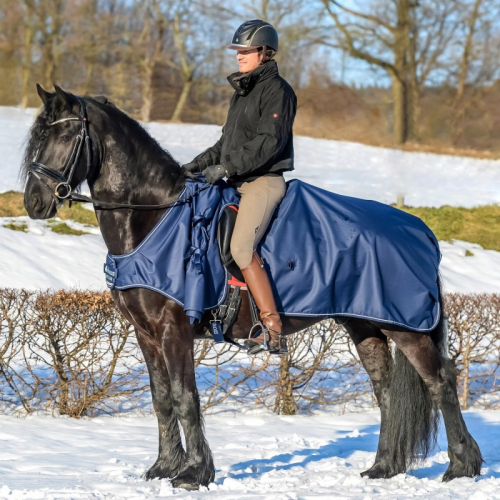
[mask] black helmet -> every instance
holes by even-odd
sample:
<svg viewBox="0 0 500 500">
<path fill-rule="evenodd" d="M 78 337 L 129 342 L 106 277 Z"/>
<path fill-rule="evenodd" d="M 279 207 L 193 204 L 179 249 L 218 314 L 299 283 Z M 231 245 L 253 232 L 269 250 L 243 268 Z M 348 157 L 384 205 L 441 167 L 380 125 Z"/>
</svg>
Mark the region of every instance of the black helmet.
<svg viewBox="0 0 500 500">
<path fill-rule="evenodd" d="M 251 20 L 242 24 L 236 31 L 228 48 L 238 50 L 251 47 L 260 46 L 267 46 L 276 52 L 278 51 L 278 34 L 274 27 L 270 24 L 261 20 Z"/>
</svg>

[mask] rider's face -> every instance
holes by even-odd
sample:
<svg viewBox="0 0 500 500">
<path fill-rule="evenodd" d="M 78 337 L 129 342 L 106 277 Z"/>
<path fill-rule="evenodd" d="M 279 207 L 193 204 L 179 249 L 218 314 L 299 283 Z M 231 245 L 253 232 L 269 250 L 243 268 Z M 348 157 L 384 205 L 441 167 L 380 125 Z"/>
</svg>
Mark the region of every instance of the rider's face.
<svg viewBox="0 0 500 500">
<path fill-rule="evenodd" d="M 239 72 L 246 73 L 252 71 L 257 68 L 260 64 L 262 60 L 263 56 L 263 51 L 256 48 L 248 48 L 250 49 L 238 50 L 236 56 L 239 66 Z"/>
</svg>

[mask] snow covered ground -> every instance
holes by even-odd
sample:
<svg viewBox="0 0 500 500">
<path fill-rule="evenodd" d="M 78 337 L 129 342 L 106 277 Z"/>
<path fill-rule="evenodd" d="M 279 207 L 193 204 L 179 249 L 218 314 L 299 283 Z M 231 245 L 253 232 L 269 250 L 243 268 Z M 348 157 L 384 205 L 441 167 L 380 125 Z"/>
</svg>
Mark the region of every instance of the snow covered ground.
<svg viewBox="0 0 500 500">
<path fill-rule="evenodd" d="M 157 456 L 157 420 L 150 416 L 104 417 L 78 421 L 64 418 L 0 416 L 0 499 L 148 499 L 173 496 L 184 499 L 197 498 L 303 500 L 317 498 L 333 499 L 424 498 L 485 500 L 500 499 L 500 411 L 469 411 L 464 414 L 469 429 L 480 445 L 486 461 L 481 479 L 461 479 L 445 484 L 440 479 L 447 467 L 446 436 L 441 429 L 437 451 L 420 467 L 390 480 L 364 480 L 358 474 L 373 464 L 379 432 L 379 414 L 377 410 L 339 415 L 333 412 L 287 417 L 255 412 L 243 407 L 241 413 L 231 411 L 206 416 L 206 427 L 217 469 L 215 481 L 207 491 L 189 492 L 173 489 L 168 481 L 144 482 L 141 477 Z M 500 202 L 500 162 L 396 151 L 349 143 L 296 137 L 296 171 L 290 175 L 339 193 L 391 203 L 403 194 L 407 204 L 417 206 L 438 206 L 447 204 L 466 207 Z M 87 229 L 92 235 L 66 236 L 53 233 L 45 222 L 16 218 L 16 224 L 26 224 L 27 233 L 2 227 L 11 219 L 0 219 L 0 287 L 104 289 L 102 266 L 107 251 L 96 229 Z M 441 242 L 443 257 L 441 268 L 447 292 L 500 292 L 500 252 L 487 251 L 474 244 L 462 242 Z M 36 111 L 0 107 L 0 192 L 23 189 L 17 182 L 23 142 Z M 147 126 L 151 134 L 182 163 L 187 161 L 219 138 L 220 126 L 180 125 L 152 123 Z"/>
<path fill-rule="evenodd" d="M 152 417 L 128 418 L 104 417 L 80 421 L 39 417 L 20 419 L 0 416 L 0 499 L 153 499 L 173 496 L 180 499 L 225 499 L 232 500 L 255 499 L 278 500 L 341 499 L 402 499 L 424 498 L 484 500 L 500 499 L 500 412 L 486 411 L 464 413 L 466 422 L 481 448 L 486 462 L 479 480 L 464 478 L 442 484 L 441 478 L 448 465 L 445 435 L 441 430 L 437 449 L 424 464 L 406 474 L 387 480 L 373 480 L 361 478 L 359 473 L 372 465 L 378 440 L 379 418 L 377 410 L 362 413 L 339 415 L 324 413 L 313 416 L 282 417 L 268 414 L 237 413 L 227 416 L 209 416 L 206 420 L 207 435 L 213 451 L 216 469 L 215 481 L 207 490 L 196 492 L 174 489 L 168 480 L 143 481 L 141 476 L 157 457 L 157 438 L 156 419 Z"/>
</svg>

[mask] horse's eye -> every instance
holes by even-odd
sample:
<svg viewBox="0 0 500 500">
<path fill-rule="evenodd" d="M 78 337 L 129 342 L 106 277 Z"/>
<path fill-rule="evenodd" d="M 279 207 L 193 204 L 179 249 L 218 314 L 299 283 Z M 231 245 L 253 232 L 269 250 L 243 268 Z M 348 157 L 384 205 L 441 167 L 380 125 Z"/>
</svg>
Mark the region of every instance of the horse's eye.
<svg viewBox="0 0 500 500">
<path fill-rule="evenodd" d="M 60 142 L 69 142 L 71 139 L 71 135 L 62 135 L 60 138 Z"/>
</svg>

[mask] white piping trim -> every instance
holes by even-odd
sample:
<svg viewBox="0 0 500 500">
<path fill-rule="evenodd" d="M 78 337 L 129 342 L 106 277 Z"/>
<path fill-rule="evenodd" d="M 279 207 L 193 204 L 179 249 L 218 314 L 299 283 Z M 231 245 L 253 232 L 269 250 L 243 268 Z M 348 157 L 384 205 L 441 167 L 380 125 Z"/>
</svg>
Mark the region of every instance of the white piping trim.
<svg viewBox="0 0 500 500">
<path fill-rule="evenodd" d="M 180 301 L 167 293 L 155 287 L 148 285 L 137 283 L 139 284 L 132 284 L 121 286 L 116 286 L 113 288 L 119 291 L 128 289 L 133 288 L 143 288 L 151 290 L 156 292 L 172 300 L 184 308 L 184 304 Z M 204 308 L 204 311 L 208 311 L 214 309 L 218 307 L 222 304 L 226 297 L 228 286 L 226 278 L 225 281 L 224 290 L 221 297 L 215 305 Z"/>
<path fill-rule="evenodd" d="M 412 327 L 400 322 L 363 315 L 352 313 L 326 313 L 322 314 L 304 313 L 291 313 L 279 311 L 279 314 L 284 316 L 299 317 L 329 317 L 342 316 L 355 317 L 365 319 L 372 320 L 404 327 L 417 332 L 426 332 L 431 331 L 435 329 L 439 321 L 441 314 L 441 309 L 438 301 L 438 313 L 435 321 L 432 327 L 424 329 Z"/>
</svg>

